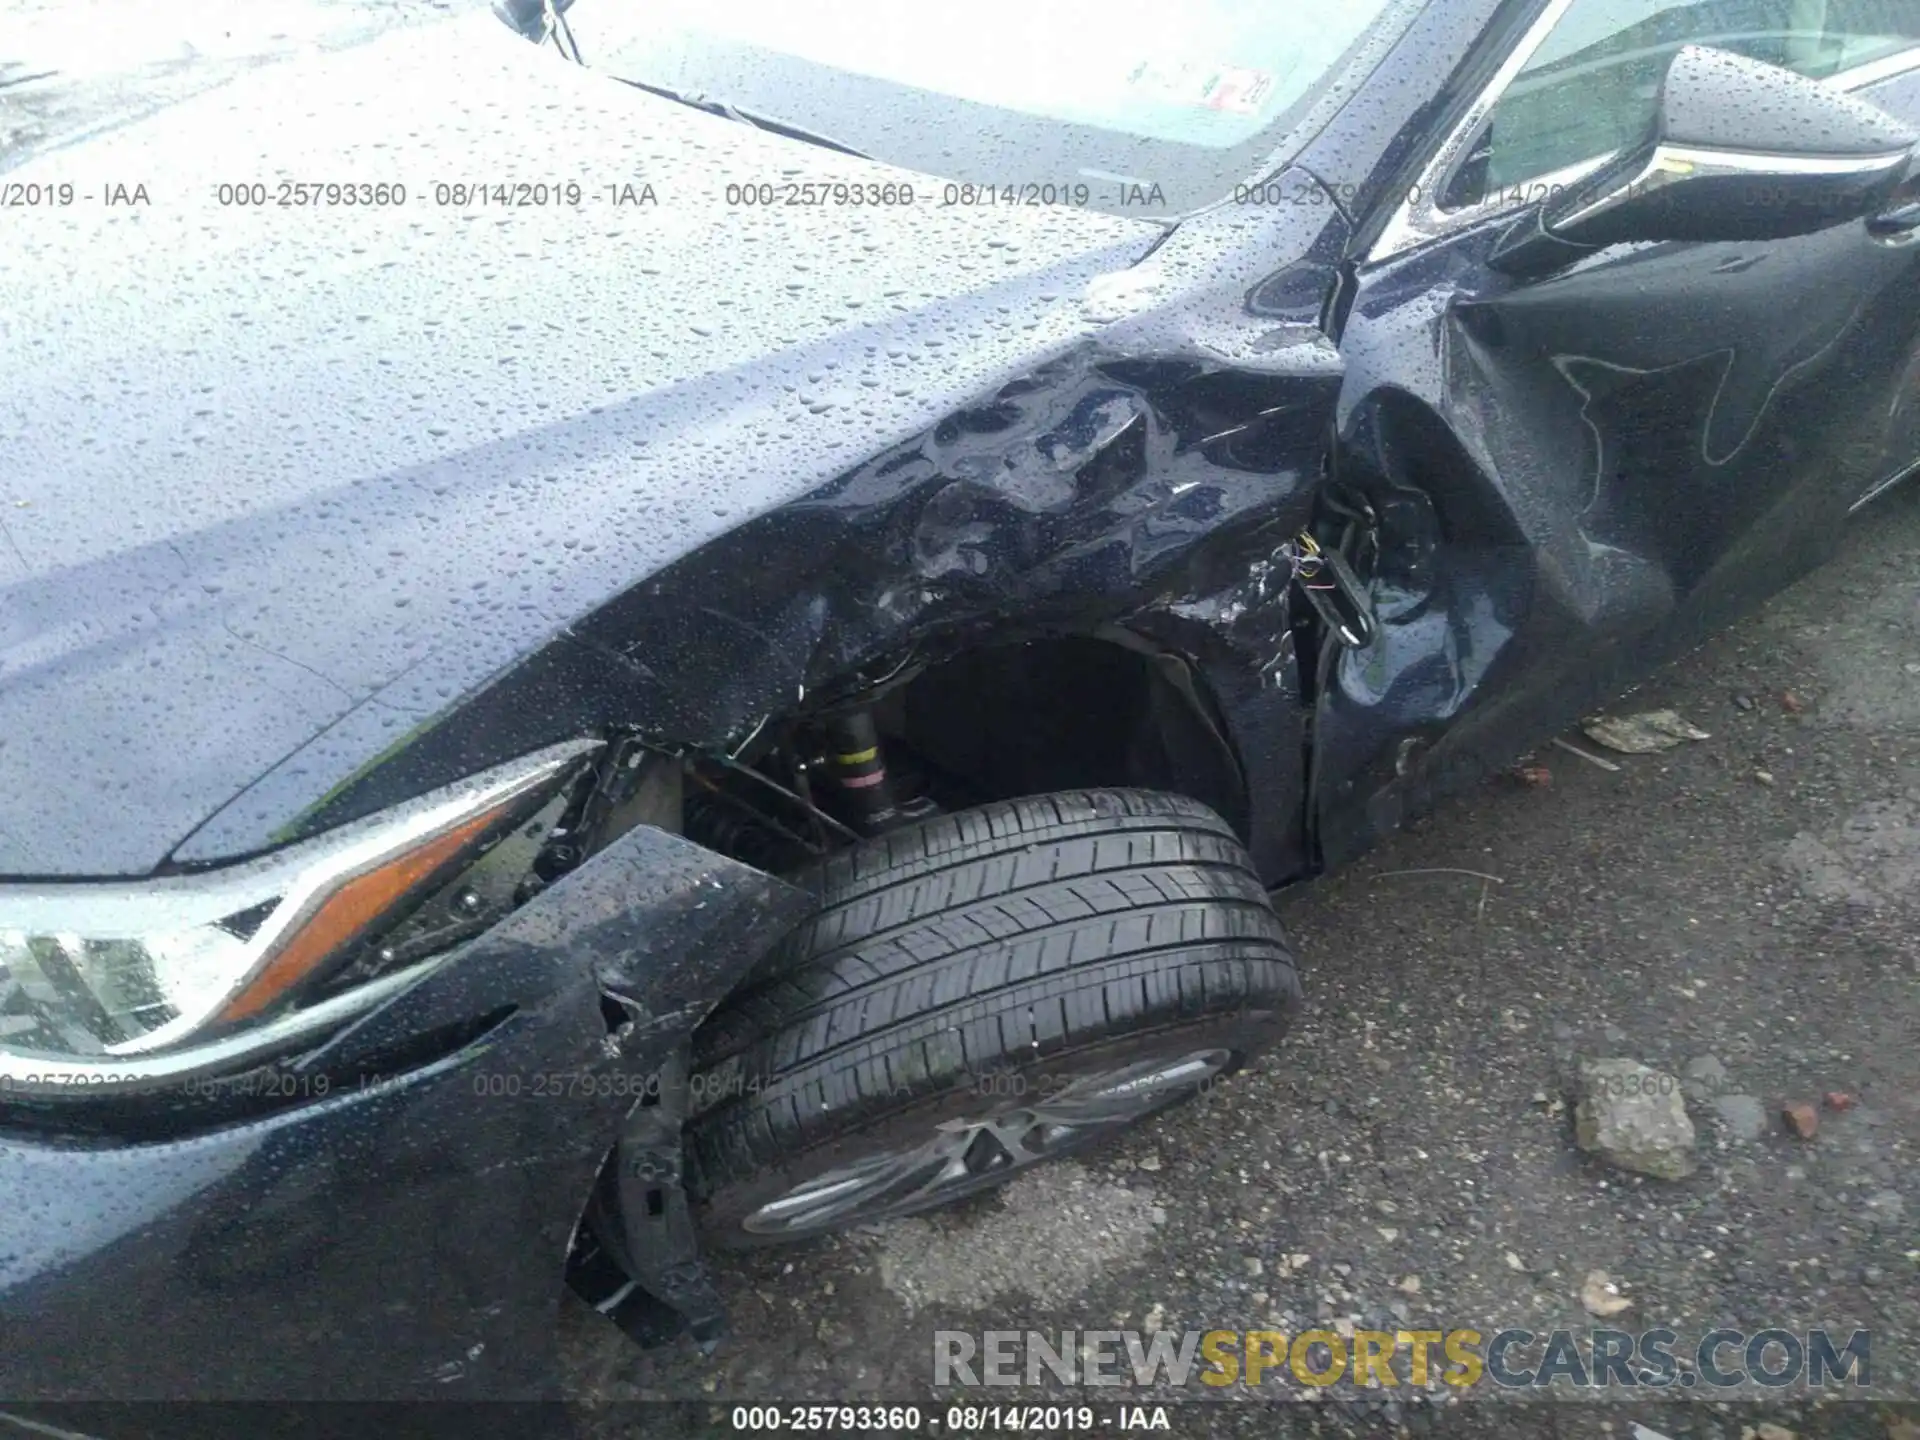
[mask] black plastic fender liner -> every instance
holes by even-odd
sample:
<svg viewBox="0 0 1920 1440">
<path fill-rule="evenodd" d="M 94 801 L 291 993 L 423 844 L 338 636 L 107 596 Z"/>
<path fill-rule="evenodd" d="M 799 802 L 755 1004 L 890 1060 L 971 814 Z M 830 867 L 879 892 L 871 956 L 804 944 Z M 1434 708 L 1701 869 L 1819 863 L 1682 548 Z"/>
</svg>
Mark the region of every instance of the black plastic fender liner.
<svg viewBox="0 0 1920 1440">
<path fill-rule="evenodd" d="M 627 833 L 394 999 L 303 1059 L 304 1074 L 333 1076 L 326 1096 L 235 1127 L 154 1143 L 75 1148 L 0 1135 L 0 1295 L 8 1401 L 115 1399 L 544 1399 L 557 1393 L 554 1332 L 568 1246 L 597 1169 L 650 1074 L 757 955 L 812 907 L 803 891 L 663 831 L 642 826 Z M 452 1052 L 389 1069 L 409 1040 L 498 1013 L 502 1018 Z M 632 1020 L 611 1033 L 601 1000 L 617 994 Z M 380 1077 L 362 1086 L 351 1078 L 365 1065 Z"/>
</svg>

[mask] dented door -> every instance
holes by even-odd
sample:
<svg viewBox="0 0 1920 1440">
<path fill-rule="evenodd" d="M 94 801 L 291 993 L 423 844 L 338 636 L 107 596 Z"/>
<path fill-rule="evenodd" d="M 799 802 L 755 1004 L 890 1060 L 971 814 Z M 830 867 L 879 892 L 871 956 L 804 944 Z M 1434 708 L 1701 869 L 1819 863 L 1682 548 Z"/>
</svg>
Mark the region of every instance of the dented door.
<svg viewBox="0 0 1920 1440">
<path fill-rule="evenodd" d="M 1448 181 L 1468 204 L 1433 237 L 1387 227 L 1356 266 L 1354 298 L 1339 339 L 1348 368 L 1340 405 L 1341 476 L 1375 516 L 1369 588 L 1380 630 L 1371 646 L 1335 652 L 1322 679 L 1314 802 L 1324 855 L 1333 864 L 1441 793 L 1500 766 L 1651 665 L 1825 557 L 1851 508 L 1920 459 L 1913 388 L 1920 369 L 1920 248 L 1912 233 L 1853 224 L 1786 241 L 1621 245 L 1544 279 L 1516 280 L 1488 269 L 1487 252 L 1519 211 L 1493 192 L 1543 165 L 1578 166 L 1581 143 L 1600 143 L 1607 119 L 1572 113 L 1564 133 L 1541 135 L 1553 112 L 1537 91 L 1518 109 L 1524 140 L 1502 150 L 1500 102 L 1458 146 L 1467 159 Z M 1674 47 L 1694 38 L 1710 8 L 1575 0 L 1549 9 L 1546 24 L 1584 25 L 1585 52 L 1543 45 L 1549 63 L 1581 67 L 1580 104 L 1652 104 L 1636 66 L 1657 78 L 1664 57 L 1638 32 L 1596 67 L 1595 22 L 1649 9 Z M 1910 122 L 1920 122 L 1920 85 L 1899 54 L 1830 77 Z M 1920 40 L 1914 7 L 1832 1 L 1832 23 L 1882 26 L 1881 50 Z M 1852 51 L 1815 47 L 1807 64 L 1840 65 L 1876 41 L 1862 33 Z M 1769 7 L 1756 3 L 1746 27 L 1766 40 Z M 1643 120 L 1615 116 L 1621 135 Z M 1754 40 L 1755 58 L 1783 59 Z"/>
</svg>

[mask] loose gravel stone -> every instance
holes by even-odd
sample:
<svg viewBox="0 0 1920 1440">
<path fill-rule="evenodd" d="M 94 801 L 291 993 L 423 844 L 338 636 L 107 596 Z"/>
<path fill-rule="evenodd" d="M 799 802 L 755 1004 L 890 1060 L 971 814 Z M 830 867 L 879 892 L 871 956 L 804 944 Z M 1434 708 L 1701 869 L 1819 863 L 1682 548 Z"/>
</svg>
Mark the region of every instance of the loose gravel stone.
<svg viewBox="0 0 1920 1440">
<path fill-rule="evenodd" d="M 1694 1128 L 1686 1112 L 1677 1078 L 1631 1059 L 1609 1058 L 1583 1062 L 1580 1072 L 1580 1095 L 1575 1114 L 1577 1143 L 1619 1168 L 1671 1180 L 1683 1179 L 1697 1168 Z"/>
<path fill-rule="evenodd" d="M 1750 1095 L 1736 1093 L 1718 1096 L 1714 1102 L 1715 1112 L 1721 1124 L 1731 1138 L 1742 1141 L 1754 1141 L 1764 1137 L 1768 1125 L 1766 1109 L 1761 1101 Z"/>
<path fill-rule="evenodd" d="M 1698 1093 L 1708 1094 L 1729 1087 L 1729 1074 L 1725 1066 L 1716 1055 L 1705 1054 L 1688 1061 L 1683 1070 L 1684 1077 Z"/>
</svg>

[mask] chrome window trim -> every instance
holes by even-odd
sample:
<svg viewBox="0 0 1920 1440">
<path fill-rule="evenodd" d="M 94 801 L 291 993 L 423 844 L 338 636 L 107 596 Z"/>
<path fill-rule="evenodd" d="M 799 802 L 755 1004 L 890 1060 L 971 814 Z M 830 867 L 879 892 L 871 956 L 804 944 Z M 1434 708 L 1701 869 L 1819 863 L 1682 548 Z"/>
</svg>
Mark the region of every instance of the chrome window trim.
<svg viewBox="0 0 1920 1440">
<path fill-rule="evenodd" d="M 1856 91 L 1920 70 L 1920 44 L 1891 55 L 1838 73 L 1822 82 L 1843 90 Z"/>
<path fill-rule="evenodd" d="M 1435 198 L 1457 165 L 1466 157 L 1468 144 L 1494 107 L 1575 1 L 1552 0 L 1501 64 L 1497 72 L 1419 173 L 1415 184 L 1403 195 L 1367 258 L 1369 263 L 1391 258 L 1507 208 L 1516 208 L 1525 201 L 1482 205 L 1451 212 L 1441 211 Z M 1606 160 L 1602 156 L 1593 163 L 1595 169 Z"/>
<path fill-rule="evenodd" d="M 1920 479 L 1920 460 L 1875 483 L 1864 496 L 1853 503 L 1847 513 L 1853 514 L 1905 483 Z"/>
<path fill-rule="evenodd" d="M 1449 211 L 1438 207 L 1437 198 L 1466 154 L 1474 134 L 1576 0 L 1551 0 L 1444 142 L 1436 150 L 1407 194 L 1402 197 L 1363 263 L 1370 264 L 1386 260 L 1497 216 L 1517 211 L 1589 176 L 1617 157 L 1622 152 L 1606 152 L 1549 173 L 1507 186 L 1482 203 Z M 1920 69 L 1920 44 L 1838 73 L 1819 82 L 1843 91 L 1857 91 Z"/>
</svg>

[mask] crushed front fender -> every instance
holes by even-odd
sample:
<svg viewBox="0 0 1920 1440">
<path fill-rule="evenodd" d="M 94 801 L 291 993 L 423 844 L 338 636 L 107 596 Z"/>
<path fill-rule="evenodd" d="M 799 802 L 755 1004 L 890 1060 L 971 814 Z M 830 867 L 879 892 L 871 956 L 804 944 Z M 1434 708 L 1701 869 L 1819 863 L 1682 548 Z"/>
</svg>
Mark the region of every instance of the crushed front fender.
<svg viewBox="0 0 1920 1440">
<path fill-rule="evenodd" d="M 142 1134 L 137 1115 L 87 1141 L 0 1113 L 0 1296 L 7 1400 L 158 1399 L 544 1399 L 555 1395 L 554 1329 L 567 1249 L 597 1169 L 648 1077 L 743 970 L 811 905 L 796 888 L 662 831 L 642 826 L 626 834 L 401 994 L 293 1065 L 299 1100 L 253 1119 L 199 1133 Z"/>
</svg>

